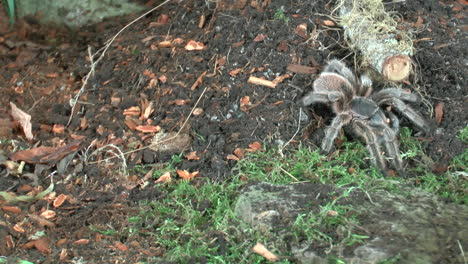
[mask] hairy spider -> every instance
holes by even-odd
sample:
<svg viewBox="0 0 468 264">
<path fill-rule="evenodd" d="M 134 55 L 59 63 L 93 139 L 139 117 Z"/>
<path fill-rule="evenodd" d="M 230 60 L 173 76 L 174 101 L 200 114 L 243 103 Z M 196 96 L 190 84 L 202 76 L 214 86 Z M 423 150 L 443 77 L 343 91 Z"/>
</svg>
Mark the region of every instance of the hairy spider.
<svg viewBox="0 0 468 264">
<path fill-rule="evenodd" d="M 425 132 L 429 132 L 429 127 L 426 122 L 415 110 L 408 106 L 405 102 L 418 102 L 418 96 L 398 88 L 386 88 L 372 94 L 372 82 L 368 76 L 362 75 L 359 80 L 345 64 L 337 60 L 331 60 L 313 84 L 313 90 L 301 99 L 305 106 L 317 103 L 329 104 L 336 115 L 325 131 L 325 136 L 320 147 L 326 153 L 330 152 L 334 141 L 339 131 L 343 126 L 350 125 L 353 131 L 364 139 L 375 165 L 386 175 L 387 169 L 382 146 L 393 168 L 403 175 L 403 165 L 400 157 L 397 136 L 399 129 L 399 120 L 391 110 L 384 110 L 384 106 L 389 106 L 407 118 L 419 129 Z"/>
</svg>

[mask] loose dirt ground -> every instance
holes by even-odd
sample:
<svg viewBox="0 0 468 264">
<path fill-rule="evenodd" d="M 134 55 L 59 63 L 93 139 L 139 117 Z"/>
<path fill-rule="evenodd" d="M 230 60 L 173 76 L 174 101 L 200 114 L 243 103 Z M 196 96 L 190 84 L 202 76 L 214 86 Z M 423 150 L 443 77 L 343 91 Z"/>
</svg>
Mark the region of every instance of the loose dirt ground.
<svg viewBox="0 0 468 264">
<path fill-rule="evenodd" d="M 38 141 L 41 145 L 59 147 L 82 137 L 84 148 L 94 143 L 89 153 L 101 146 L 112 143 L 124 152 L 151 144 L 152 134 L 136 131 L 135 125 L 159 126 L 166 132 L 181 132 L 190 136 L 190 144 L 185 153 L 196 150 L 199 160 L 183 160 L 179 169 L 200 172 L 200 176 L 219 181 L 229 179 L 231 170 L 236 162 L 226 158 L 237 148 L 248 148 L 255 140 L 269 147 L 288 142 L 301 129 L 289 146 L 295 148 L 299 143 L 317 145 L 320 133 L 333 116 L 329 110 L 319 107 L 304 109 L 310 121 L 301 120 L 299 99 L 310 90 L 312 82 L 328 59 L 344 57 L 348 65 L 354 65 L 354 54 L 345 46 L 342 29 L 325 25 L 332 7 L 328 1 L 283 0 L 258 2 L 256 7 L 251 1 L 197 1 L 172 1 L 135 23 L 118 36 L 98 65 L 73 113 L 69 102 L 78 91 L 90 69 L 88 46 L 94 52 L 133 18 L 114 19 L 79 30 L 52 29 L 36 25 L 34 17 L 19 21 L 11 32 L 4 15 L 0 15 L 0 104 L 1 138 L 16 140 L 17 148 L 29 149 Z M 425 1 L 421 0 L 386 4 L 387 9 L 401 13 L 400 27 L 412 33 L 416 51 L 415 58 L 416 74 L 402 86 L 421 95 L 424 100 L 414 107 L 433 123 L 434 129 L 431 135 L 415 135 L 424 143 L 425 151 L 434 164 L 432 169 L 438 173 L 445 171 L 449 161 L 467 147 L 455 136 L 467 124 L 467 30 L 465 13 L 467 8 L 466 1 Z M 30 224 L 21 230 L 11 229 L 29 214 L 39 214 L 47 205 L 46 201 L 21 206 L 21 213 L 1 212 L 0 238 L 11 237 L 16 245 L 11 247 L 0 245 L 0 255 L 20 257 L 42 263 L 56 263 L 63 248 L 67 248 L 67 259 L 79 258 L 99 260 L 100 256 L 114 254 L 131 262 L 139 260 L 112 241 L 103 240 L 85 226 L 104 226 L 112 221 L 115 231 L 125 227 L 125 218 L 135 213 L 135 200 L 159 198 L 157 189 L 139 193 L 137 188 L 126 188 L 144 175 L 123 178 L 118 171 L 123 162 L 115 161 L 90 164 L 79 170 L 72 164 L 66 173 L 53 178 L 68 184 L 57 184 L 55 192 L 75 197 L 56 209 L 57 217 L 47 239 L 50 250 L 25 249 L 29 237 L 45 223 Z M 22 140 L 20 130 L 15 127 L 10 118 L 10 101 L 30 114 L 35 138 L 33 142 Z M 129 171 L 136 165 L 169 162 L 173 153 L 159 154 L 147 149 L 130 154 L 126 160 Z M 1 176 L 0 189 L 22 194 L 35 187 L 31 180 Z M 250 75 L 271 80 L 289 73 L 291 75 L 273 88 L 247 83 Z M 146 119 L 124 114 L 125 110 L 135 106 L 145 109 L 150 101 L 155 111 Z M 300 64 L 309 67 L 310 74 L 288 72 L 288 64 Z M 184 48 L 189 40 L 203 43 L 206 48 L 200 51 L 188 51 Z M 45 177 L 54 169 L 45 169 L 39 177 L 38 184 L 46 188 L 51 181 Z M 295 32 L 296 27 L 304 22 L 307 26 L 307 38 Z M 0 152 L 0 158 L 9 156 L 13 151 L 11 143 Z M 91 237 L 100 242 L 91 246 L 80 240 Z M 443 114 L 439 121 L 434 117 L 436 105 Z M 165 254 L 135 247 L 145 254 Z M 199 98 L 197 108 L 204 110 L 189 116 Z M 101 153 L 92 160 L 101 160 L 110 156 Z M 34 165 L 26 165 L 23 171 L 34 172 Z M 144 237 L 137 237 L 133 240 L 145 246 Z M 75 180 L 63 181 L 71 172 Z M 199 26 L 202 15 L 207 19 Z M 404 119 L 403 125 L 412 126 Z"/>
</svg>

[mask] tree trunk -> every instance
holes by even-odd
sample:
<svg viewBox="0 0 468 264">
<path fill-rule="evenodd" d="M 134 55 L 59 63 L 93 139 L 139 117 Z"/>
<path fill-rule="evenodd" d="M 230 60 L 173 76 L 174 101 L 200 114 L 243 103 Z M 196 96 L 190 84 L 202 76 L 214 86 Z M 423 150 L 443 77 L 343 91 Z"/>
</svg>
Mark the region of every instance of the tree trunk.
<svg viewBox="0 0 468 264">
<path fill-rule="evenodd" d="M 406 79 L 412 71 L 412 61 L 410 57 L 413 53 L 413 48 L 411 39 L 407 36 L 405 32 L 399 32 L 397 28 L 396 22 L 384 9 L 383 3 L 379 0 L 338 0 L 337 6 L 339 17 L 338 22 L 345 29 L 345 34 L 351 47 L 360 51 L 364 59 L 364 63 L 370 65 L 387 79 L 393 81 L 401 81 Z"/>
</svg>

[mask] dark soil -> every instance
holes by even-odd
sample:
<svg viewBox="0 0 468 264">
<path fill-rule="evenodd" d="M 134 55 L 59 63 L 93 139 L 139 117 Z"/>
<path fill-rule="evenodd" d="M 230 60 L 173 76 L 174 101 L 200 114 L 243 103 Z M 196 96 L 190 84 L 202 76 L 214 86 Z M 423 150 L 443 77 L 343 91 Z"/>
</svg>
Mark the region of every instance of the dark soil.
<svg viewBox="0 0 468 264">
<path fill-rule="evenodd" d="M 353 66 L 353 54 L 344 46 L 343 33 L 338 27 L 328 30 L 322 23 L 329 18 L 317 14 L 330 14 L 329 1 L 277 0 L 256 9 L 248 1 L 220 1 L 217 7 L 214 2 L 189 0 L 170 3 L 132 25 L 115 40 L 89 80 L 73 115 L 69 101 L 77 93 L 90 69 L 88 46 L 95 52 L 121 28 L 133 18 L 112 19 L 97 25 L 73 31 L 49 28 L 27 21 L 18 21 L 14 30 L 9 32 L 5 16 L 0 15 L 0 121 L 6 124 L 0 131 L 0 138 L 15 139 L 22 149 L 32 148 L 36 142 L 46 146 L 63 146 L 79 136 L 84 138 L 83 149 L 93 143 L 89 152 L 107 144 L 113 144 L 125 152 L 151 144 L 152 134 L 145 134 L 130 128 L 123 113 L 125 109 L 152 101 L 154 110 L 147 121 L 134 118 L 133 122 L 160 126 L 166 132 L 181 132 L 191 135 L 190 147 L 184 152 L 197 151 L 200 160 L 183 160 L 178 169 L 201 172 L 199 176 L 219 181 L 229 179 L 235 161 L 226 158 L 237 148 L 247 148 L 256 140 L 268 148 L 290 141 L 300 126 L 300 132 L 289 146 L 293 148 L 300 142 L 317 145 L 320 133 L 332 116 L 329 110 L 318 107 L 304 109 L 309 118 L 299 118 L 301 105 L 297 102 L 309 90 L 316 75 L 294 73 L 274 88 L 247 83 L 249 76 L 263 77 L 269 80 L 288 73 L 287 66 L 292 63 L 308 66 L 318 72 L 330 58 L 345 58 L 348 65 Z M 0 255 L 21 257 L 43 263 L 55 263 L 64 249 L 69 259 L 80 258 L 96 263 L 111 263 L 109 256 L 131 263 L 139 260 L 138 252 L 148 255 L 164 255 L 164 249 L 154 247 L 143 238 L 134 238 L 135 244 L 129 251 L 122 251 L 115 243 L 88 229 L 88 225 L 104 227 L 111 222 L 116 231 L 125 228 L 125 219 L 136 212 L 132 207 L 141 199 L 154 199 L 163 194 L 156 189 L 141 191 L 122 187 L 136 182 L 143 174 L 124 179 L 118 172 L 122 162 L 115 158 L 112 162 L 87 165 L 83 170 L 71 164 L 66 173 L 53 176 L 58 183 L 54 192 L 72 197 L 56 209 L 55 232 L 48 232 L 52 250 L 46 253 L 21 247 L 40 227 L 40 223 L 28 222 L 23 233 L 10 229 L 29 214 L 39 214 L 48 204 L 21 205 L 22 212 L 15 214 L 1 212 L 0 241 L 10 235 L 16 243 L 15 247 L 0 246 Z M 425 102 L 413 107 L 434 124 L 434 131 L 429 135 L 417 134 L 437 170 L 446 167 L 452 158 L 462 152 L 466 146 L 455 136 L 467 124 L 467 30 L 465 12 L 467 8 L 465 1 L 428 1 L 418 0 L 385 5 L 402 14 L 401 26 L 414 34 L 416 74 L 403 87 L 422 94 Z M 33 142 L 22 140 L 22 133 L 11 123 L 9 101 L 30 114 L 35 138 Z M 128 170 L 136 165 L 170 162 L 172 153 L 161 154 L 146 149 L 127 156 Z M 21 193 L 20 186 L 33 185 L 31 180 L 1 176 L 0 189 Z M 309 35 L 316 27 L 317 37 L 308 41 L 295 33 L 295 27 L 305 22 Z M 189 40 L 205 43 L 206 47 L 203 51 L 188 51 L 183 48 Z M 53 171 L 54 166 L 39 175 L 39 184 L 46 189 L 50 180 L 43 177 Z M 166 48 L 159 46 L 159 42 L 181 38 L 183 43 Z M 433 108 L 442 103 L 443 117 L 438 125 L 435 119 Z M 203 113 L 190 116 L 186 125 L 182 126 L 198 100 Z M 0 162 L 14 151 L 11 144 L 0 151 Z M 242 110 L 238 103 L 248 95 L 251 105 Z M 99 241 L 96 245 L 75 243 L 84 238 Z M 163 15 L 169 15 L 169 21 L 153 25 Z M 190 88 L 205 71 L 202 81 L 194 90 Z M 288 17 L 288 22 L 274 14 L 281 11 Z M 64 131 L 52 130 L 53 125 L 65 125 Z M 198 26 L 201 15 L 207 18 L 202 28 Z M 101 160 L 111 155 L 99 154 L 92 160 Z M 34 172 L 34 165 L 27 165 L 25 171 Z M 59 239 L 67 239 L 62 246 L 56 246 Z M 64 180 L 72 172 L 74 181 Z M 404 118 L 402 124 L 412 127 Z M 261 33 L 265 39 L 257 41 Z"/>
</svg>

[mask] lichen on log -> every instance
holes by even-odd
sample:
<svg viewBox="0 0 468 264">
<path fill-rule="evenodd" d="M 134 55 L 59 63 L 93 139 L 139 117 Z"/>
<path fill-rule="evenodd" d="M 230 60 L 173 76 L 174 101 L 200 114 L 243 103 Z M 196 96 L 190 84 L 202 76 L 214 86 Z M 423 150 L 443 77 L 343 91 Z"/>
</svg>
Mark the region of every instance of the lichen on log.
<svg viewBox="0 0 468 264">
<path fill-rule="evenodd" d="M 340 26 L 344 28 L 346 37 L 350 47 L 360 52 L 363 58 L 363 63 L 371 66 L 388 80 L 395 81 L 401 81 L 407 79 L 412 70 L 412 61 L 410 57 L 413 55 L 413 47 L 411 38 L 404 31 L 398 30 L 396 19 L 386 12 L 383 4 L 381 0 L 338 0 L 335 10 L 339 14 L 336 19 Z"/>
</svg>

